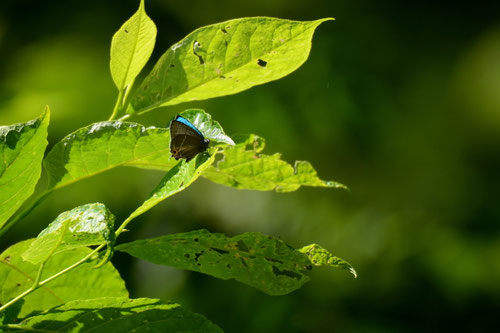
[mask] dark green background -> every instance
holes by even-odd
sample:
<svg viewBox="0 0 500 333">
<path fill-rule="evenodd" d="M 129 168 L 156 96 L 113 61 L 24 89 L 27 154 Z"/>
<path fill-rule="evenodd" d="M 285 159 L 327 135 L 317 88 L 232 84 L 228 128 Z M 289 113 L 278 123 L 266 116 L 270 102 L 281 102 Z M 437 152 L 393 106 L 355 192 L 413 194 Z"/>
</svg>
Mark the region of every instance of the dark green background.
<svg viewBox="0 0 500 333">
<path fill-rule="evenodd" d="M 203 314 L 228 332 L 386 332 L 473 331 L 498 329 L 498 314 L 500 310 L 500 176 L 500 3 L 496 1 L 336 1 L 258 0 L 252 1 L 148 0 L 145 8 L 158 27 L 157 45 L 148 69 L 169 46 L 200 26 L 238 17 L 262 15 L 304 20 L 333 16 L 338 20 L 322 24 L 315 35 L 310 58 L 300 69 L 283 79 L 231 96 L 166 108 L 131 120 L 164 127 L 177 112 L 190 107 L 204 108 L 222 124 L 228 134 L 255 133 L 267 138 L 267 153 L 282 152 L 285 160 L 305 159 L 311 161 L 323 179 L 340 181 L 353 191 L 307 188 L 288 194 L 233 190 L 202 180 L 135 221 L 122 241 L 202 228 L 233 235 L 247 231 L 258 231 L 278 236 L 296 247 L 316 242 L 352 263 L 360 274 L 357 280 L 340 269 L 314 268 L 311 282 L 290 295 L 275 298 L 233 281 L 221 281 L 204 275 L 148 264 L 118 253 L 113 260 L 122 274 L 133 297 L 150 296 L 179 302 L 194 311 Z M 49 134 L 50 146 L 75 129 L 109 117 L 117 94 L 109 73 L 109 48 L 112 35 L 136 9 L 139 1 L 50 1 L 2 0 L 0 7 L 0 124 L 23 122 L 38 116 L 47 103 L 53 111 Z M 1 239 L 1 250 L 16 241 L 34 236 L 62 211 L 90 202 L 103 202 L 122 220 L 140 204 L 162 176 L 160 172 L 120 168 L 57 191 Z"/>
</svg>

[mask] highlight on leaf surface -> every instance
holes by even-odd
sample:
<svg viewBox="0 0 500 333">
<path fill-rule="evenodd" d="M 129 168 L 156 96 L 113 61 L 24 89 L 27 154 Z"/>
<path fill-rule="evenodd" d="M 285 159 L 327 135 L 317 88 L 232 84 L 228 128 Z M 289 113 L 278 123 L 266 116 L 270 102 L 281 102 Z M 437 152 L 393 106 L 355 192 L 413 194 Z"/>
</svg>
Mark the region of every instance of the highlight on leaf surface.
<svg viewBox="0 0 500 333">
<path fill-rule="evenodd" d="M 7 221 L 34 191 L 36 183 L 37 183 L 41 173 L 41 165 L 47 143 L 47 130 L 49 123 L 50 111 L 47 106 L 43 113 L 36 119 L 23 123 L 16 124 L 8 126 L 0 126 L 0 162 L 0 229 L 4 226 Z"/>
<path fill-rule="evenodd" d="M 201 109 L 188 109 L 178 114 L 191 122 L 203 135 L 206 138 L 216 142 L 223 143 L 231 145 L 235 145 L 234 141 L 230 137 L 225 134 L 223 129 L 221 125 L 216 121 L 212 119 L 210 114 Z"/>
<path fill-rule="evenodd" d="M 174 303 L 166 303 L 156 299 L 141 298 L 137 299 L 129 299 L 125 297 L 104 297 L 100 298 L 71 301 L 67 303 L 53 308 L 41 314 L 35 314 L 24 319 L 16 328 L 45 332 L 88 332 L 99 333 L 122 332 L 163 332 L 167 333 L 182 332 L 195 332 L 222 333 L 221 329 L 203 316 L 189 311 Z"/>
<path fill-rule="evenodd" d="M 94 263 L 90 262 L 81 265 L 48 283 L 23 298 L 25 302 L 18 316 L 22 318 L 34 311 L 44 311 L 72 300 L 102 297 L 128 297 L 128 292 L 120 275 L 111 263 L 106 263 L 99 269 L 94 269 Z M 23 260 L 22 255 L 30 246 L 34 239 L 30 239 L 15 244 L 4 251 L 0 256 L 0 303 L 4 304 L 31 287 L 39 270 L 39 266 Z M 78 248 L 55 254 L 45 264 L 40 282 L 70 266 L 83 258 L 92 251 L 87 248 Z"/>
<path fill-rule="evenodd" d="M 205 171 L 203 175 L 206 178 L 216 183 L 240 189 L 246 189 L 267 191 L 274 190 L 278 192 L 287 192 L 294 191 L 303 186 L 342 188 L 347 189 L 344 185 L 331 181 L 324 181 L 318 178 L 316 171 L 308 161 L 296 161 L 294 167 L 281 159 L 281 155 L 278 153 L 271 155 L 260 154 L 266 145 L 264 139 L 255 135 L 250 135 L 241 140 L 233 147 L 225 147 L 222 152 L 223 158 Z"/>
<path fill-rule="evenodd" d="M 101 244 L 106 242 L 108 249 L 112 250 L 115 242 L 114 223 L 115 217 L 102 203 L 93 203 L 80 206 L 59 215 L 47 228 L 43 230 L 31 244 L 27 251 L 22 254 L 23 259 L 34 264 L 38 264 L 44 261 L 53 254 L 75 248 Z"/>
<path fill-rule="evenodd" d="M 281 78 L 294 71 L 304 63 L 310 53 L 312 36 L 317 26 L 330 18 L 313 21 L 295 21 L 266 17 L 250 17 L 231 20 L 199 28 L 171 47 L 163 55 L 135 93 L 131 101 L 134 111 L 141 113 L 161 106 L 172 105 L 195 100 L 200 100 L 237 93 L 257 85 Z"/>
<path fill-rule="evenodd" d="M 144 9 L 144 1 L 141 0 L 140 5 L 138 10 L 130 19 L 126 21 L 114 35 L 112 39 L 110 59 L 110 68 L 113 80 L 118 89 L 122 90 L 132 85 L 136 77 L 140 72 L 148 60 L 153 50 L 157 31 L 154 23 L 147 15 Z"/>
<path fill-rule="evenodd" d="M 123 251 L 142 259 L 158 264 L 196 271 L 222 279 L 233 279 L 261 290 L 270 295 L 283 295 L 291 292 L 299 288 L 310 279 L 302 272 L 310 268 L 310 261 L 305 255 L 289 246 L 278 238 L 254 232 L 245 233 L 231 238 L 219 233 L 211 233 L 206 230 L 199 230 L 185 233 L 174 234 L 152 239 L 140 240 L 129 243 L 118 245 L 115 250 Z"/>
<path fill-rule="evenodd" d="M 338 257 L 334 256 L 329 252 L 317 244 L 312 244 L 299 249 L 299 251 L 307 255 L 313 265 L 318 266 L 322 266 L 339 267 L 348 270 L 356 279 L 357 274 L 353 267 L 346 261 Z"/>
</svg>

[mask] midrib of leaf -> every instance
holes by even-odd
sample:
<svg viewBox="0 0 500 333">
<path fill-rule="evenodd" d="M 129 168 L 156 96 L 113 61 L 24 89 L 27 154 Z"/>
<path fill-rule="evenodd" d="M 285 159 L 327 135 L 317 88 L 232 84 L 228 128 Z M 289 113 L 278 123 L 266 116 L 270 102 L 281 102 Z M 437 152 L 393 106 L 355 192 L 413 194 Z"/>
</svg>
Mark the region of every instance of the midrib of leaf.
<svg viewBox="0 0 500 333">
<path fill-rule="evenodd" d="M 136 114 L 142 114 L 151 110 L 158 107 L 167 102 L 199 87 L 217 79 L 217 75 L 212 78 L 201 82 L 191 87 L 187 90 L 180 94 L 171 97 L 165 101 L 155 103 L 143 109 L 139 109 Z M 258 59 L 260 57 L 252 57 L 251 55 L 251 60 L 229 71 L 222 73 L 225 74 L 229 74 L 234 72 Z M 318 25 L 327 20 L 331 20 L 331 18 L 320 20 L 317 25 L 313 26 L 294 36 L 294 40 L 295 39 L 312 29 L 315 29 Z M 269 52 L 279 50 L 293 40 L 290 40 L 284 43 L 275 48 L 264 54 L 269 54 Z M 227 50 L 233 38 L 228 42 L 228 46 L 226 48 L 224 60 L 224 67 L 226 64 Z M 175 44 L 182 44 L 187 38 L 187 37 Z M 209 45 L 210 46 L 212 41 L 215 37 L 215 33 L 210 40 Z M 252 34 L 249 40 L 249 42 L 254 35 L 257 28 Z M 183 58 L 183 62 L 186 57 L 189 53 L 186 53 Z M 277 29 L 277 28 L 273 32 L 273 37 Z M 203 68 L 204 74 L 206 66 L 204 66 Z M 207 48 L 207 55 L 209 51 L 209 48 Z M 239 25 L 238 25 L 235 31 L 236 32 Z M 250 49 L 249 47 L 249 52 L 252 53 Z M 316 22 L 314 21 L 308 21 L 311 22 Z M 285 23 L 281 24 L 284 25 Z M 290 20 L 287 21 L 290 22 Z"/>
<path fill-rule="evenodd" d="M 143 13 L 145 13 L 143 6 L 143 1 L 141 1 L 140 8 L 139 13 L 140 11 L 139 19 L 137 24 L 138 28 L 137 32 L 135 35 L 135 39 L 133 47 L 131 54 L 129 58 L 128 65 L 125 73 L 124 80 L 124 81 L 121 87 L 121 90 L 123 90 L 126 84 L 127 79 L 130 68 L 132 63 L 132 59 L 134 58 L 136 48 L 138 43 L 142 22 Z"/>
</svg>

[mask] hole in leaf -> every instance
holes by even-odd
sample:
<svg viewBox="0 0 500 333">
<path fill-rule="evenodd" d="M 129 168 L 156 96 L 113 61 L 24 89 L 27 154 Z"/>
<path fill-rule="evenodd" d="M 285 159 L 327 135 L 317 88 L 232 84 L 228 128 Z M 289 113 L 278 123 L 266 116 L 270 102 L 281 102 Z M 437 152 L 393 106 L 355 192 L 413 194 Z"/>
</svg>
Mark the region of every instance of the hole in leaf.
<svg viewBox="0 0 500 333">
<path fill-rule="evenodd" d="M 170 64 L 171 69 L 172 68 L 176 66 L 174 64 Z"/>
<path fill-rule="evenodd" d="M 215 248 L 210 248 L 213 250 L 221 254 L 227 254 L 230 252 L 228 251 Z"/>
<path fill-rule="evenodd" d="M 258 65 L 262 67 L 266 67 L 267 63 L 267 62 L 261 59 L 258 59 L 257 62 Z"/>
<path fill-rule="evenodd" d="M 239 250 L 243 252 L 249 252 L 249 250 L 247 246 L 244 242 L 245 241 L 239 240 L 237 244 Z"/>
<path fill-rule="evenodd" d="M 224 28 L 222 28 L 221 31 L 226 34 L 227 34 L 227 30 Z"/>
<path fill-rule="evenodd" d="M 201 45 L 198 41 L 195 40 L 193 44 L 193 54 L 197 56 L 201 65 L 205 64 L 204 63 L 204 60 L 202 56 L 201 55 L 197 53 L 197 50 L 201 49 L 202 46 Z"/>
<path fill-rule="evenodd" d="M 302 277 L 301 275 L 292 271 L 286 270 L 281 270 L 279 269 L 275 266 L 273 266 L 273 274 L 275 274 L 277 276 L 286 276 L 291 278 L 300 280 Z"/>
<path fill-rule="evenodd" d="M 126 29 L 123 31 L 126 33 L 128 33 L 128 30 Z"/>
<path fill-rule="evenodd" d="M 199 257 L 204 253 L 203 249 L 201 252 L 195 253 L 195 261 L 198 261 Z"/>
<path fill-rule="evenodd" d="M 221 79 L 226 79 L 226 77 L 222 75 L 223 76 L 218 77 Z"/>
<path fill-rule="evenodd" d="M 265 257 L 266 260 L 270 262 L 276 262 L 282 264 L 283 264 L 283 261 L 276 259 Z"/>
<path fill-rule="evenodd" d="M 189 258 L 190 258 L 190 255 L 188 254 L 184 254 L 184 257 Z"/>
<path fill-rule="evenodd" d="M 194 238 L 194 242 L 198 242 L 200 240 L 198 238 Z"/>
<path fill-rule="evenodd" d="M 241 262 L 242 262 L 243 266 L 248 267 L 248 266 L 244 258 L 240 258 Z"/>
</svg>

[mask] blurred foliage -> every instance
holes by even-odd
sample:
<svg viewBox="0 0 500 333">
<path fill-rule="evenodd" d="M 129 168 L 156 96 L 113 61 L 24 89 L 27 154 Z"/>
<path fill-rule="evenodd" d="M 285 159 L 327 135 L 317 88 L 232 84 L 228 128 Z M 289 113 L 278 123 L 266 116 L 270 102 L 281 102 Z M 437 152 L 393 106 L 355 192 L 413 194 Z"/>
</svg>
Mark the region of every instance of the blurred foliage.
<svg viewBox="0 0 500 333">
<path fill-rule="evenodd" d="M 253 230 L 278 236 L 294 246 L 316 242 L 353 264 L 360 274 L 356 281 L 340 270 L 313 269 L 310 283 L 288 296 L 272 297 L 233 281 L 222 281 L 203 275 L 144 263 L 119 254 L 112 260 L 127 281 L 132 297 L 150 296 L 181 303 L 185 308 L 202 314 L 228 332 L 380 332 L 475 331 L 494 328 L 500 305 L 500 206 L 497 201 L 500 185 L 500 2 L 433 1 L 413 2 L 383 1 L 254 1 L 148 0 L 145 9 L 158 26 L 158 42 L 152 57 L 154 61 L 172 44 L 200 26 L 242 16 L 263 15 L 303 20 L 332 16 L 338 20 L 321 25 L 315 34 L 311 55 L 305 65 L 286 78 L 232 96 L 168 107 L 133 120 L 164 127 L 175 114 L 189 107 L 202 107 L 221 123 L 229 134 L 254 133 L 265 137 L 269 151 L 280 151 L 286 161 L 301 159 L 312 161 L 322 179 L 335 179 L 350 187 L 352 192 L 305 188 L 290 194 L 239 191 L 200 180 L 189 189 L 152 210 L 130 226 L 129 240 L 205 228 L 230 235 Z M 116 97 L 108 67 L 111 36 L 136 9 L 138 1 L 61 1 L 3 0 L 0 7 L 0 124 L 11 124 L 35 118 L 47 103 L 52 109 L 52 120 L 49 130 L 49 148 L 68 133 L 90 123 L 108 119 Z M 120 168 L 57 191 L 2 239 L 1 250 L 16 241 L 37 235 L 59 213 L 90 202 L 104 202 L 120 221 L 136 208 L 163 176 L 161 172 Z M 110 185 L 121 190 L 108 191 Z"/>
</svg>

